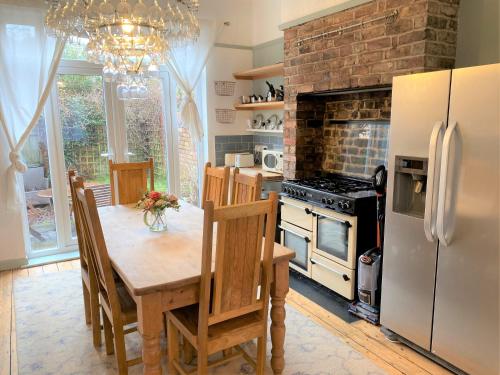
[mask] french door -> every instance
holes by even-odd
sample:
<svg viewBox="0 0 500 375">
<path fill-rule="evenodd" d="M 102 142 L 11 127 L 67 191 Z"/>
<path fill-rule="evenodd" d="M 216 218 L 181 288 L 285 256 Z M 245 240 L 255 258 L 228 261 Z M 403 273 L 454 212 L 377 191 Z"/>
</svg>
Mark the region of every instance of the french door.
<svg viewBox="0 0 500 375">
<path fill-rule="evenodd" d="M 116 84 L 103 81 L 101 67 L 82 61 L 67 61 L 63 60 L 46 106 L 45 113 L 24 151 L 24 155 L 41 155 L 28 172 L 35 185 L 26 195 L 31 241 L 27 257 L 36 257 L 76 250 L 76 237 L 67 174 L 67 169 L 75 169 L 84 179 L 88 187 L 94 190 L 98 206 L 110 205 L 110 196 L 108 160 L 112 158 L 115 162 L 140 161 L 153 157 L 155 165 L 155 190 L 170 191 L 195 204 L 199 202 L 200 159 L 200 146 L 193 144 L 188 133 L 178 121 L 180 104 L 177 89 L 166 72 L 162 72 L 160 78 L 148 81 L 149 99 L 121 101 L 116 97 Z"/>
</svg>

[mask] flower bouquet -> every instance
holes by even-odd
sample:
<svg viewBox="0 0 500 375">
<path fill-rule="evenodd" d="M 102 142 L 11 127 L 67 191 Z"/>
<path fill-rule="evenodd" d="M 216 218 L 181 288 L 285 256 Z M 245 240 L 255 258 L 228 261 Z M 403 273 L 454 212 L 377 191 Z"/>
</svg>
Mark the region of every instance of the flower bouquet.
<svg viewBox="0 0 500 375">
<path fill-rule="evenodd" d="M 152 232 L 159 232 L 167 229 L 166 217 L 165 213 L 166 209 L 170 208 L 178 211 L 180 207 L 179 200 L 174 194 L 162 193 L 155 191 L 145 192 L 145 194 L 137 204 L 137 208 L 143 209 L 144 215 L 144 222 Z"/>
</svg>

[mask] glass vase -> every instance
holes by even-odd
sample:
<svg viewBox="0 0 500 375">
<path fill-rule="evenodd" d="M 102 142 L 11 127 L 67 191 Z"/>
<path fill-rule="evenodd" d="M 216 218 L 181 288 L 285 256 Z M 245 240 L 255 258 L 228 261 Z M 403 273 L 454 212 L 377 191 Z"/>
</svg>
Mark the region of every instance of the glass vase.
<svg viewBox="0 0 500 375">
<path fill-rule="evenodd" d="M 155 232 L 161 232 L 167 230 L 166 213 L 164 209 L 159 211 L 153 211 L 155 212 L 147 211 L 144 214 L 144 223 L 149 227 L 150 231 Z"/>
</svg>

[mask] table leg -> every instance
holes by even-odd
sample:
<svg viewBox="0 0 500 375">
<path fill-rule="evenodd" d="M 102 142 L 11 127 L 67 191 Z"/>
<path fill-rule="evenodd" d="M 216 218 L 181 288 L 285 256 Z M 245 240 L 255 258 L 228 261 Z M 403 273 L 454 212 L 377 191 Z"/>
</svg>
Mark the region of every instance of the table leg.
<svg viewBox="0 0 500 375">
<path fill-rule="evenodd" d="M 164 326 L 163 319 L 163 314 L 161 308 L 161 295 L 155 293 L 139 297 L 137 302 L 138 322 L 138 330 L 142 337 L 143 341 L 142 357 L 144 366 L 143 375 L 161 375 L 162 371 L 161 364 L 161 354 L 160 337 Z"/>
<path fill-rule="evenodd" d="M 274 276 L 271 291 L 271 335 L 272 347 L 271 352 L 272 356 L 271 361 L 271 366 L 274 374 L 282 374 L 285 366 L 284 351 L 285 329 L 285 319 L 286 315 L 285 306 L 285 299 L 289 289 L 289 274 L 288 261 L 284 261 L 274 264 Z"/>
</svg>

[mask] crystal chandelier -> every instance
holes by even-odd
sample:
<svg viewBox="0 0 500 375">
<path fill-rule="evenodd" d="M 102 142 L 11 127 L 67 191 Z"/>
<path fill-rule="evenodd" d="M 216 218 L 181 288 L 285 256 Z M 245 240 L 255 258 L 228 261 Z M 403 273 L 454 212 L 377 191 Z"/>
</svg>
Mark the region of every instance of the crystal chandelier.
<svg viewBox="0 0 500 375">
<path fill-rule="evenodd" d="M 47 28 L 54 36 L 72 38 L 88 38 L 87 51 L 87 58 L 90 62 L 103 64 L 103 77 L 106 82 L 118 82 L 117 93 L 120 99 L 136 99 L 148 97 L 145 79 L 158 76 L 160 66 L 165 60 L 170 49 L 196 40 L 200 32 L 197 16 L 199 5 L 199 0 L 51 0 L 46 19 Z"/>
</svg>

